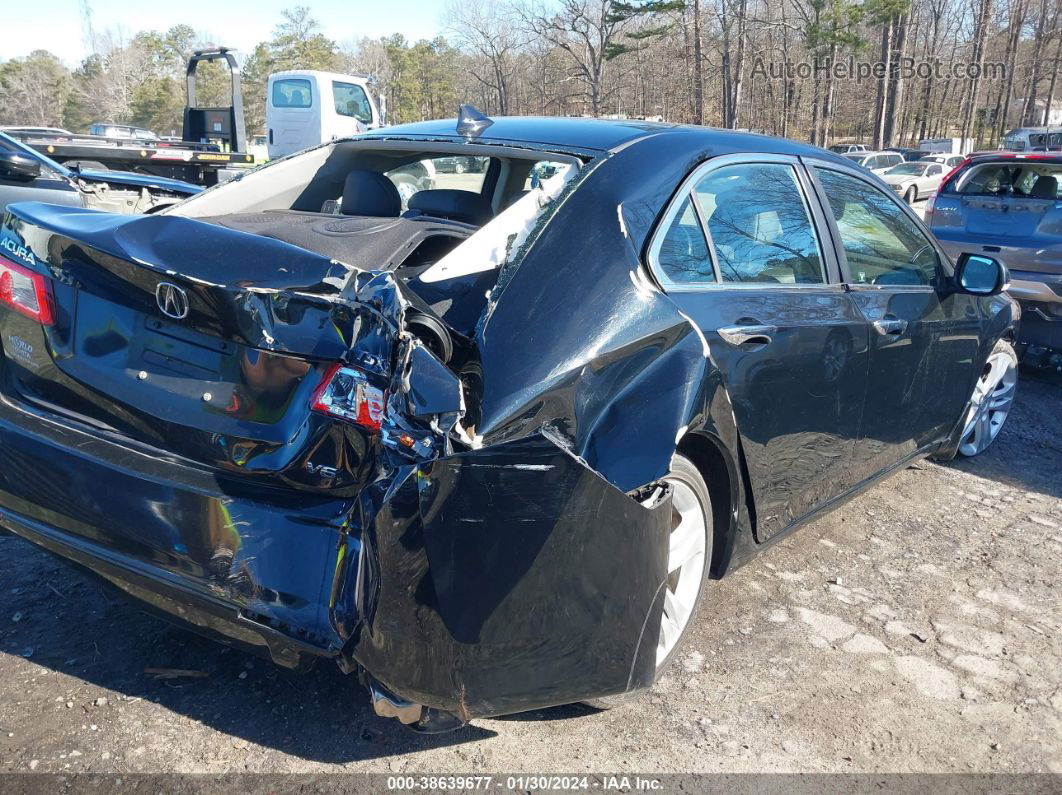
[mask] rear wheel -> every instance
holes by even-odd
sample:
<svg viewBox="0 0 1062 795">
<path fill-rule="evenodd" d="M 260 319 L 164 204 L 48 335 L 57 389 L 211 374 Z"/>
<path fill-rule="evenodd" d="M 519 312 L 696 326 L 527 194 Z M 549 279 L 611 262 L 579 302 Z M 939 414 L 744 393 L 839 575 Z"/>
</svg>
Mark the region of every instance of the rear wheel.
<svg viewBox="0 0 1062 795">
<path fill-rule="evenodd" d="M 1018 360 L 1012 344 L 1005 340 L 1000 340 L 993 349 L 975 386 L 967 411 L 958 450 L 959 455 L 968 457 L 980 454 L 989 447 L 999 434 L 1011 410 L 1016 391 Z"/>
<path fill-rule="evenodd" d="M 663 479 L 673 487 L 672 512 L 669 537 L 668 570 L 665 588 L 663 612 L 656 654 L 656 678 L 660 677 L 677 656 L 699 611 L 705 593 L 713 547 L 712 505 L 707 486 L 695 465 L 682 454 L 674 454 L 669 472 Z M 587 700 L 586 705 L 606 709 L 628 702 L 639 694 L 635 692 Z"/>
</svg>

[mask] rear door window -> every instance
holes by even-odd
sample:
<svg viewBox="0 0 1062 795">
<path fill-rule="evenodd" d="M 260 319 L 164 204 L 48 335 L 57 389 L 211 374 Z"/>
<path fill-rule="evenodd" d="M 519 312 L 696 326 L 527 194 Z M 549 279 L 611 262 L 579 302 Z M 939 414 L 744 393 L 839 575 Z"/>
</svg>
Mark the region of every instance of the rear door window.
<svg viewBox="0 0 1062 795">
<path fill-rule="evenodd" d="M 755 163 L 721 167 L 711 172 L 696 185 L 693 195 L 705 221 L 722 281 L 735 283 L 790 284 L 822 284 L 826 282 L 822 258 L 811 216 L 793 166 L 781 163 Z"/>
<path fill-rule="evenodd" d="M 312 104 L 311 80 L 301 78 L 287 78 L 274 81 L 272 91 L 272 103 L 274 107 L 283 108 L 309 108 Z"/>
<path fill-rule="evenodd" d="M 663 234 L 654 241 L 654 257 L 659 270 L 668 282 L 677 285 L 715 283 L 717 280 L 700 220 L 688 195 L 682 201 Z"/>
</svg>

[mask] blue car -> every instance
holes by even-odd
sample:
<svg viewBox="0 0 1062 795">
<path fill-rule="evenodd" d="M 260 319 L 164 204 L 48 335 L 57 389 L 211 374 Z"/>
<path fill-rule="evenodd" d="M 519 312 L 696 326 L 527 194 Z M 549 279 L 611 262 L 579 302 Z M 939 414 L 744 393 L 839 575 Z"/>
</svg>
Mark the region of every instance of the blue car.
<svg viewBox="0 0 1062 795">
<path fill-rule="evenodd" d="M 122 213 L 150 213 L 172 205 L 201 191 L 202 187 L 177 180 L 149 175 L 118 171 L 73 170 L 52 160 L 0 131 L 0 213 L 9 204 L 22 201 L 36 201 Z"/>
</svg>

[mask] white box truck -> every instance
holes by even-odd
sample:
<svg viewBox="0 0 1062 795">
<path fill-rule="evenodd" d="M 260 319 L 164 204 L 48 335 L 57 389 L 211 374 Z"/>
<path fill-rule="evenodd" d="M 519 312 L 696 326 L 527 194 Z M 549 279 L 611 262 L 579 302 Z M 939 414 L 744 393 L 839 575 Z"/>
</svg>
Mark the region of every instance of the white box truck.
<svg viewBox="0 0 1062 795">
<path fill-rule="evenodd" d="M 385 121 L 370 92 L 370 80 L 367 76 L 342 74 L 309 70 L 293 70 L 271 74 L 268 79 L 266 103 L 267 145 L 269 159 L 275 159 L 333 139 L 346 137 L 381 126 Z"/>
<path fill-rule="evenodd" d="M 939 138 L 935 139 L 927 139 L 919 141 L 919 149 L 923 151 L 943 154 L 956 155 L 966 155 L 973 151 L 974 147 L 974 139 L 970 138 Z"/>
</svg>

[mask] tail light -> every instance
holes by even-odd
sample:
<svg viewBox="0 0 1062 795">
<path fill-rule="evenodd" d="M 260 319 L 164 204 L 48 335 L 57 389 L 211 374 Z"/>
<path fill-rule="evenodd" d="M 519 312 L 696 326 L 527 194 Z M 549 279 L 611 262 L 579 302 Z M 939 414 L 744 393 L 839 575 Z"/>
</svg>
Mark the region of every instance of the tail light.
<svg viewBox="0 0 1062 795">
<path fill-rule="evenodd" d="M 45 326 L 54 325 L 54 316 L 51 296 L 47 279 L 41 275 L 0 256 L 0 303 L 9 307 Z"/>
<path fill-rule="evenodd" d="M 928 197 L 924 211 L 924 219 L 927 224 L 934 210 L 937 195 L 936 191 Z"/>
<path fill-rule="evenodd" d="M 366 374 L 355 368 L 336 363 L 330 367 L 321 383 L 314 392 L 311 403 L 311 408 L 316 411 L 351 422 L 373 431 L 380 431 L 385 408 L 385 391 L 370 383 Z"/>
<path fill-rule="evenodd" d="M 928 224 L 935 208 L 936 201 L 940 193 L 949 189 L 950 183 L 961 170 L 970 163 L 970 158 L 967 157 L 944 176 L 935 192 L 930 195 L 927 201 L 924 213 L 924 220 Z"/>
</svg>

